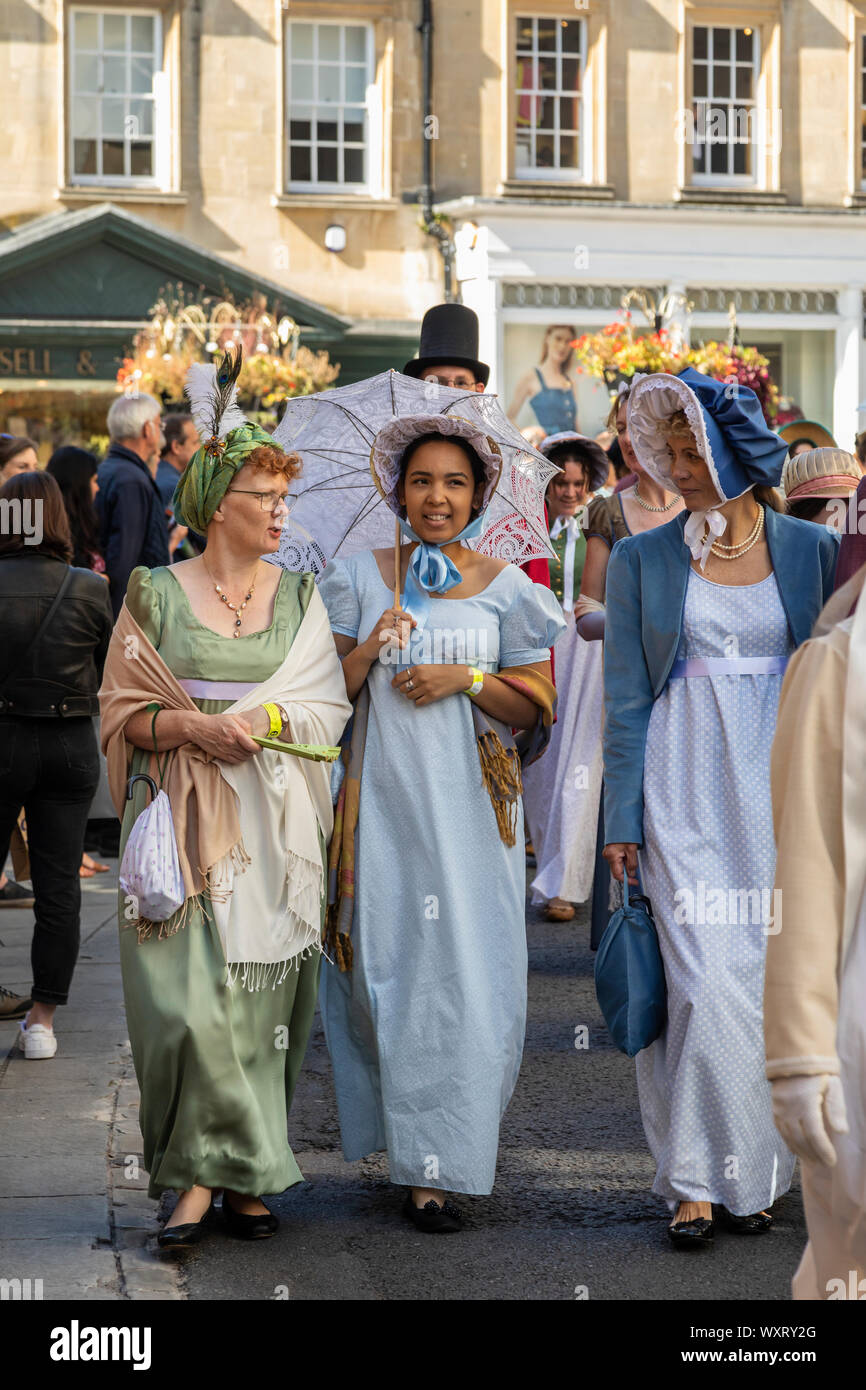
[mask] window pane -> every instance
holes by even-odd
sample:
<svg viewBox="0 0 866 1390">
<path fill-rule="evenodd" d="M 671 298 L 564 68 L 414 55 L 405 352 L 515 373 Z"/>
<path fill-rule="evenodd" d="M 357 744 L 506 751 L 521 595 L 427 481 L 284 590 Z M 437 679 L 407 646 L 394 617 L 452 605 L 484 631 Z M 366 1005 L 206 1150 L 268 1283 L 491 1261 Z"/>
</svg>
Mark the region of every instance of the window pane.
<svg viewBox="0 0 866 1390">
<path fill-rule="evenodd" d="M 318 31 L 318 55 L 320 60 L 326 60 L 335 61 L 340 59 L 340 28 L 335 25 L 320 25 Z"/>
<path fill-rule="evenodd" d="M 554 135 L 538 131 L 536 141 L 536 167 L 547 168 L 555 168 L 554 149 Z"/>
<path fill-rule="evenodd" d="M 333 147 L 324 147 L 317 150 L 317 180 L 323 182 L 338 182 L 338 151 Z"/>
<path fill-rule="evenodd" d="M 555 129 L 555 111 L 556 99 L 553 97 L 547 97 L 540 100 L 536 105 L 536 118 L 535 123 L 537 127 L 550 130 Z"/>
<path fill-rule="evenodd" d="M 733 173 L 740 175 L 747 175 L 750 171 L 750 145 L 740 143 L 733 146 Z"/>
<path fill-rule="evenodd" d="M 516 67 L 517 85 L 517 91 L 532 90 L 536 86 L 537 74 L 537 64 L 528 58 L 518 59 Z"/>
<path fill-rule="evenodd" d="M 346 182 L 359 183 L 364 182 L 364 152 L 359 149 L 345 149 L 344 154 L 344 178 Z"/>
<path fill-rule="evenodd" d="M 152 101 L 132 99 L 129 103 L 129 110 L 128 119 L 130 123 L 126 130 L 130 138 L 135 139 L 140 137 L 153 135 L 153 105 Z"/>
<path fill-rule="evenodd" d="M 107 176 L 123 177 L 125 172 L 124 167 L 124 142 L 120 141 L 102 141 L 103 174 Z"/>
<path fill-rule="evenodd" d="M 290 176 L 293 181 L 310 182 L 312 177 L 311 168 L 311 152 L 309 148 L 301 147 L 293 147 L 291 151 Z"/>
<path fill-rule="evenodd" d="M 731 95 L 730 84 L 730 68 L 714 65 L 713 70 L 713 97 L 726 98 Z"/>
<path fill-rule="evenodd" d="M 153 147 L 151 142 L 133 142 L 130 146 L 130 174 L 138 177 L 153 177 Z"/>
<path fill-rule="evenodd" d="M 539 61 L 537 66 L 538 70 L 537 85 L 543 89 L 550 90 L 555 89 L 557 85 L 557 64 L 556 59 L 544 58 Z M 573 60 L 569 60 L 573 66 Z"/>
<path fill-rule="evenodd" d="M 578 144 L 577 137 L 568 135 L 560 137 L 560 167 L 565 168 L 578 168 Z"/>
<path fill-rule="evenodd" d="M 561 22 L 560 26 L 561 34 L 561 43 L 564 53 L 580 53 L 580 22 L 573 20 Z"/>
<path fill-rule="evenodd" d="M 346 109 L 343 114 L 344 126 L 344 139 L 353 142 L 362 142 L 364 138 L 365 116 L 364 110 Z"/>
<path fill-rule="evenodd" d="M 569 58 L 562 61 L 562 90 L 567 91 L 578 91 L 580 87 L 580 65 L 578 60 Z"/>
<path fill-rule="evenodd" d="M 366 69 L 357 67 L 348 67 L 346 71 L 346 78 L 345 101 L 350 102 L 363 102 L 365 98 L 367 79 Z"/>
<path fill-rule="evenodd" d="M 313 97 L 313 74 L 314 70 L 311 66 L 292 64 L 290 82 L 291 97 L 292 101 L 311 101 Z"/>
<path fill-rule="evenodd" d="M 713 55 L 715 61 L 724 60 L 728 60 L 730 56 L 730 30 L 723 28 L 713 28 Z"/>
<path fill-rule="evenodd" d="M 98 16 L 94 14 L 76 13 L 74 17 L 74 44 L 77 49 L 98 49 Z"/>
<path fill-rule="evenodd" d="M 518 130 L 516 135 L 515 148 L 515 167 L 518 169 L 525 169 L 531 166 L 531 136 L 528 131 L 522 130 Z"/>
<path fill-rule="evenodd" d="M 152 54 L 154 49 L 154 18 L 150 16 L 133 16 L 131 22 L 131 42 L 132 50 L 136 52 Z"/>
<path fill-rule="evenodd" d="M 708 96 L 707 83 L 708 69 L 706 65 L 702 64 L 696 64 L 693 70 L 693 95 L 697 98 L 702 98 Z"/>
<path fill-rule="evenodd" d="M 290 121 L 290 139 L 295 140 L 309 141 L 311 138 L 311 122 L 308 120 L 293 120 Z"/>
<path fill-rule="evenodd" d="M 323 102 L 340 102 L 340 81 L 341 69 L 337 66 L 325 66 L 318 69 L 318 101 Z"/>
<path fill-rule="evenodd" d="M 76 139 L 73 143 L 73 172 L 77 175 L 95 175 L 97 171 L 96 154 L 97 146 L 96 141 L 91 139 L 83 140 Z"/>
<path fill-rule="evenodd" d="M 704 174 L 706 171 L 706 145 L 696 143 L 694 147 L 693 156 L 693 169 L 695 174 Z"/>
<path fill-rule="evenodd" d="M 313 24 L 292 22 L 290 26 L 290 36 L 291 54 L 294 59 L 306 58 L 312 60 L 313 52 Z"/>
<path fill-rule="evenodd" d="M 693 57 L 696 59 L 706 59 L 707 55 L 707 36 L 708 32 L 705 26 L 698 26 L 693 31 Z"/>
<path fill-rule="evenodd" d="M 127 133 L 124 124 L 124 119 L 126 112 L 126 102 L 122 99 L 105 99 L 102 104 L 102 135 L 107 136 L 114 136 L 121 137 Z"/>
<path fill-rule="evenodd" d="M 721 173 L 725 175 L 728 171 L 728 145 L 721 143 L 709 145 L 709 157 L 710 167 L 709 172 L 713 174 Z"/>
<path fill-rule="evenodd" d="M 99 91 L 99 59 L 97 55 L 88 55 L 76 54 L 73 67 L 73 89 L 78 92 L 88 92 L 95 93 Z"/>
<path fill-rule="evenodd" d="M 317 121 L 317 138 L 319 141 L 336 142 L 338 129 L 336 121 Z"/>
<path fill-rule="evenodd" d="M 345 31 L 345 57 L 347 62 L 366 62 L 367 48 L 367 35 L 365 29 L 359 26 L 346 26 Z"/>
<path fill-rule="evenodd" d="M 516 45 L 518 51 L 527 51 L 532 49 L 532 38 L 533 32 L 532 19 L 529 17 L 516 16 Z"/>
<path fill-rule="evenodd" d="M 579 102 L 577 98 L 567 97 L 559 100 L 559 125 L 561 131 L 576 131 L 579 127 Z"/>
<path fill-rule="evenodd" d="M 753 95 L 753 71 L 751 67 L 747 67 L 739 66 L 736 70 L 736 90 L 735 95 L 739 98 L 751 98 Z"/>
<path fill-rule="evenodd" d="M 538 48 L 542 51 L 556 51 L 557 21 L 552 19 L 539 19 L 538 24 Z"/>
<path fill-rule="evenodd" d="M 131 91 L 139 93 L 151 93 L 153 88 L 153 60 L 149 58 L 135 57 L 131 59 Z"/>
<path fill-rule="evenodd" d="M 744 30 L 737 30 L 736 35 L 736 56 L 738 60 L 752 60 L 753 56 L 754 33 L 747 34 Z"/>
<path fill-rule="evenodd" d="M 126 93 L 127 71 L 127 57 L 106 57 L 103 61 L 103 80 L 102 87 L 104 92 Z"/>
<path fill-rule="evenodd" d="M 72 119 L 74 135 L 84 140 L 97 137 L 99 133 L 99 99 L 95 97 L 74 97 L 72 101 Z"/>
<path fill-rule="evenodd" d="M 127 45 L 126 30 L 126 16 L 106 13 L 103 17 L 103 47 L 107 50 L 125 50 Z"/>
</svg>

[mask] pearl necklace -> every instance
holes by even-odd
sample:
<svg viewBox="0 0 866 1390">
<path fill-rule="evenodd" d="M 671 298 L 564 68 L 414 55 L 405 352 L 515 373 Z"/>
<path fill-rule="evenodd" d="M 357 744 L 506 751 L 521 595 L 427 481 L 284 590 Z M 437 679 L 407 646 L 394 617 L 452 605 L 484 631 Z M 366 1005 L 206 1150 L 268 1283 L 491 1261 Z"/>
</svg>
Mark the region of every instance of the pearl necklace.
<svg viewBox="0 0 866 1390">
<path fill-rule="evenodd" d="M 675 495 L 669 504 L 661 506 L 655 506 L 648 503 L 641 498 L 639 494 L 639 485 L 636 480 L 634 487 L 634 500 L 645 510 L 649 512 L 662 513 L 669 511 L 676 503 L 678 499 Z"/>
<path fill-rule="evenodd" d="M 202 556 L 206 571 L 214 585 L 215 591 L 232 612 L 236 614 L 235 623 L 235 631 L 231 634 L 234 639 L 241 635 L 238 630 L 241 626 L 242 622 L 241 614 L 253 596 L 255 587 L 255 572 L 243 602 L 237 605 L 230 601 L 220 585 L 216 581 L 207 564 Z M 257 561 L 256 572 L 258 567 Z"/>
<path fill-rule="evenodd" d="M 748 552 L 758 542 L 764 526 L 764 515 L 763 508 L 759 506 L 757 519 L 751 532 L 746 540 L 735 545 L 727 545 L 718 540 L 714 541 L 710 552 L 722 560 L 735 560 L 740 558 Z M 709 527 L 703 538 L 705 542 L 709 534 Z"/>
</svg>

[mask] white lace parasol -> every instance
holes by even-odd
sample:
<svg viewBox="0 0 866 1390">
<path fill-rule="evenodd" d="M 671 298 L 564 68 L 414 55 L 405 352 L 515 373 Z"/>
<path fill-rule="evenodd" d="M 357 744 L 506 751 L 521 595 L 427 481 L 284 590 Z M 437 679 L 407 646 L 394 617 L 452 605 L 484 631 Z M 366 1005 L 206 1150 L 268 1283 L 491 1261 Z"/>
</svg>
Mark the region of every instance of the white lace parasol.
<svg viewBox="0 0 866 1390">
<path fill-rule="evenodd" d="M 502 476 L 488 507 L 484 532 L 472 545 L 483 553 L 520 564 L 532 558 L 553 556 L 544 519 L 543 498 L 549 480 L 560 469 L 531 447 L 506 416 L 496 396 L 455 389 L 413 378 L 392 370 L 363 381 L 310 396 L 291 398 L 273 439 L 285 449 L 300 454 L 303 474 L 291 485 L 298 498 L 285 525 L 279 549 L 272 558 L 286 570 L 320 572 L 330 558 L 393 544 L 394 520 L 376 488 L 370 470 L 370 451 L 377 432 L 395 416 L 449 414 L 477 423 L 480 430 L 496 442 L 503 456 Z"/>
</svg>

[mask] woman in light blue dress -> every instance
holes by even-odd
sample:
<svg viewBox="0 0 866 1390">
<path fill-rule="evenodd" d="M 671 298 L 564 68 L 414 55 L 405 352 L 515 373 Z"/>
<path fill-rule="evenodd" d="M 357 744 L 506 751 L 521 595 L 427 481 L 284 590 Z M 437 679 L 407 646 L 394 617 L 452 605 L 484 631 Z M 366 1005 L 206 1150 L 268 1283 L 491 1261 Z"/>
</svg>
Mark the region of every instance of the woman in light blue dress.
<svg viewBox="0 0 866 1390">
<path fill-rule="evenodd" d="M 627 406 L 631 442 L 643 468 L 666 488 L 682 493 L 687 511 L 665 525 L 616 543 L 608 566 L 605 643 L 605 855 L 617 880 L 637 870 L 654 912 L 667 985 L 667 1024 L 658 1039 L 636 1057 L 642 1120 L 657 1169 L 653 1188 L 675 1213 L 668 1233 L 677 1247 L 708 1245 L 714 1238 L 714 1206 L 729 1228 L 744 1235 L 767 1232 L 773 1221 L 766 1209 L 789 1188 L 795 1162 L 774 1126 L 763 1044 L 763 981 L 767 936 L 782 929 L 782 906 L 773 895 L 775 856 L 768 770 L 782 676 L 790 653 L 806 638 L 832 588 L 837 546 L 833 535 L 775 511 L 773 489 L 780 476 L 786 446 L 766 427 L 755 394 L 742 386 L 735 397 L 720 383 L 687 370 L 679 376 L 647 376 L 634 387 Z"/>
<path fill-rule="evenodd" d="M 387 1149 L 392 1182 L 411 1187 L 404 1211 L 422 1231 L 459 1230 L 460 1212 L 444 1193 L 489 1194 L 494 1182 L 500 1121 L 515 1086 L 522 1055 L 526 1012 L 525 865 L 519 773 L 509 726 L 528 731 L 553 717 L 548 649 L 564 626 L 555 597 L 529 580 L 517 566 L 484 556 L 460 543 L 481 530 L 481 515 L 498 479 L 499 456 L 475 426 L 441 416 L 396 421 L 378 436 L 373 455 L 374 475 L 412 543 L 399 551 L 403 612 L 394 610 L 394 550 L 373 551 L 329 562 L 320 586 L 356 709 L 345 806 L 338 804 L 335 843 L 345 834 L 353 790 L 358 793 L 353 875 L 345 869 L 352 842 L 343 850 L 342 881 L 355 896 L 322 979 L 320 1001 L 334 1071 L 344 1154 L 349 1161 Z M 358 771 L 358 726 L 367 725 Z"/>
</svg>

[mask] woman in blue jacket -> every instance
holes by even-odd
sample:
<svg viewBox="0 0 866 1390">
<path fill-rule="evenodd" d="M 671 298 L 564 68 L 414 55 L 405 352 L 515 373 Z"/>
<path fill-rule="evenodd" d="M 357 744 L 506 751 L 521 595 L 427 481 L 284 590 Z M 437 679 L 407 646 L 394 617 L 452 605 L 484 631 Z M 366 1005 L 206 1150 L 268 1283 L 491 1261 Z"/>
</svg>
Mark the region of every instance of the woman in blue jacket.
<svg viewBox="0 0 866 1390">
<path fill-rule="evenodd" d="M 682 493 L 687 510 L 667 524 L 616 543 L 608 567 L 605 651 L 605 851 L 614 878 L 635 877 L 640 853 L 641 881 L 654 910 L 668 987 L 668 1020 L 663 1034 L 636 1059 L 643 1126 L 658 1169 L 653 1188 L 676 1213 L 668 1233 L 678 1246 L 708 1245 L 714 1236 L 713 1205 L 719 1207 L 729 1229 L 754 1235 L 770 1228 L 769 1205 L 790 1186 L 794 1161 L 775 1129 L 763 1063 L 762 994 L 767 934 L 781 930 L 781 905 L 772 899 L 775 859 L 768 766 L 782 676 L 789 656 L 806 638 L 833 586 L 838 539 L 827 530 L 778 513 L 775 493 L 787 447 L 765 424 L 755 393 L 686 370 L 677 377 L 659 373 L 639 381 L 628 400 L 628 427 L 639 462 L 664 488 Z"/>
</svg>

